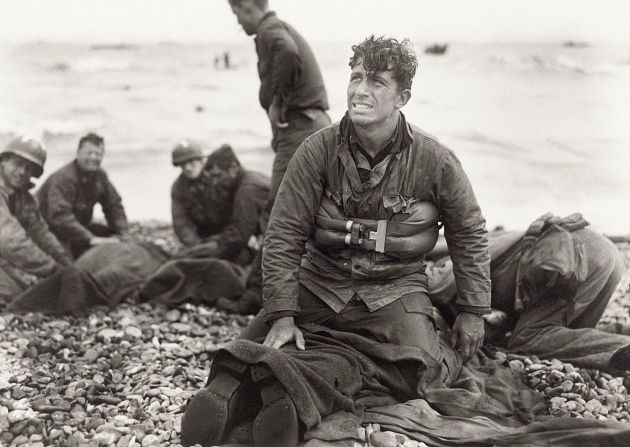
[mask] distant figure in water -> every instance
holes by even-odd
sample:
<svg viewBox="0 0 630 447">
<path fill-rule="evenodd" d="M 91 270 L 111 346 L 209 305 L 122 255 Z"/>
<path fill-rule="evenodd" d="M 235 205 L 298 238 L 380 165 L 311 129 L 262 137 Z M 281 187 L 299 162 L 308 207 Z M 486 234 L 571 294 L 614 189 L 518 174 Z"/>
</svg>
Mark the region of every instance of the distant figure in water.
<svg viewBox="0 0 630 447">
<path fill-rule="evenodd" d="M 226 52 L 223 53 L 224 64 L 224 68 L 227 69 L 231 68 L 230 55 L 230 53 L 226 51 Z"/>
<path fill-rule="evenodd" d="M 128 238 L 129 225 L 120 195 L 110 181 L 107 174 L 101 167 L 105 152 L 104 139 L 95 133 L 89 133 L 80 139 L 75 159 L 50 175 L 38 191 L 37 196 L 41 212 L 53 232 L 75 259 L 92 246 L 108 243 L 115 243 Z M 93 222 L 93 209 L 98 202 L 102 206 L 107 224 Z"/>
</svg>

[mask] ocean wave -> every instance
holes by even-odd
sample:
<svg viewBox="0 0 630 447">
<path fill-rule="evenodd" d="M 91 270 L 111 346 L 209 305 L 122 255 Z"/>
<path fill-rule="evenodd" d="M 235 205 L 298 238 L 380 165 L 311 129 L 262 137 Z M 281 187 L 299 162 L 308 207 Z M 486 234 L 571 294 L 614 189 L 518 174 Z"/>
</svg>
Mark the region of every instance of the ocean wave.
<svg viewBox="0 0 630 447">
<path fill-rule="evenodd" d="M 193 83 L 189 84 L 190 88 L 196 90 L 218 90 L 219 86 L 215 84 L 196 83 Z"/>
<path fill-rule="evenodd" d="M 134 50 L 138 47 L 136 45 L 124 43 L 119 43 L 117 44 L 94 44 L 90 46 L 90 49 L 94 51 L 110 50 L 119 51 Z"/>
<path fill-rule="evenodd" d="M 83 121 L 72 119 L 66 120 L 46 120 L 37 122 L 36 127 L 43 137 L 49 137 L 75 135 L 84 132 L 88 129 L 94 129 L 102 127 L 102 122 L 95 120 L 87 120 Z"/>
<path fill-rule="evenodd" d="M 552 58 L 545 58 L 537 56 L 533 56 L 532 59 L 536 66 L 548 71 L 570 73 L 589 76 L 590 75 L 608 75 L 615 74 L 616 70 L 612 64 L 596 64 L 586 61 L 582 62 L 563 54 L 562 54 Z"/>
<path fill-rule="evenodd" d="M 106 71 L 125 71 L 131 69 L 131 63 L 128 61 L 110 58 L 111 57 L 98 56 L 89 57 L 80 59 L 70 65 L 71 69 L 80 73 L 92 73 Z"/>
<path fill-rule="evenodd" d="M 615 68 L 613 63 L 608 64 L 604 63 L 594 63 L 591 61 L 581 60 L 566 54 L 539 54 L 519 55 L 511 53 L 497 53 L 489 56 L 488 61 L 494 64 L 506 66 L 514 69 L 525 70 L 533 70 L 556 73 L 568 73 L 585 76 L 596 75 L 607 75 L 614 74 L 619 70 Z"/>
<path fill-rule="evenodd" d="M 4 134 L 5 135 L 9 134 L 11 135 L 17 132 L 17 127 L 14 122 L 12 122 L 9 118 L 8 120 L 0 119 L 0 134 Z"/>
</svg>

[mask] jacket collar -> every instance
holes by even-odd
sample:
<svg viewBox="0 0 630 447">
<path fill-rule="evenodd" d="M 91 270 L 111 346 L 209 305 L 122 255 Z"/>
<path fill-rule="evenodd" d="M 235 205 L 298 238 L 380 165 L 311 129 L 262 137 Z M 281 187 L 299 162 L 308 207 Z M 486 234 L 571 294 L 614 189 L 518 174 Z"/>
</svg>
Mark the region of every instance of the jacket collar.
<svg viewBox="0 0 630 447">
<path fill-rule="evenodd" d="M 268 11 L 263 17 L 259 23 L 257 29 L 257 34 L 266 23 L 267 22 L 276 17 L 276 13 L 273 11 Z"/>
<path fill-rule="evenodd" d="M 86 171 L 81 168 L 78 163 L 76 159 L 72 161 L 76 174 L 81 178 L 91 178 L 97 175 L 97 173 L 101 171 L 103 169 L 101 168 L 100 168 L 96 171 Z"/>
<path fill-rule="evenodd" d="M 392 137 L 392 141 L 397 138 L 396 132 L 403 132 L 401 143 L 392 148 L 391 153 L 396 154 L 410 147 L 414 140 L 412 129 L 406 120 L 406 118 L 402 112 L 400 112 L 400 119 L 394 135 Z M 352 127 L 352 122 L 349 116 L 348 112 L 346 112 L 340 123 L 340 146 L 344 146 L 346 150 L 349 149 L 354 131 Z"/>
<path fill-rule="evenodd" d="M 8 195 L 12 194 L 14 192 L 13 188 L 6 184 L 1 174 L 0 176 L 0 190 Z"/>
</svg>

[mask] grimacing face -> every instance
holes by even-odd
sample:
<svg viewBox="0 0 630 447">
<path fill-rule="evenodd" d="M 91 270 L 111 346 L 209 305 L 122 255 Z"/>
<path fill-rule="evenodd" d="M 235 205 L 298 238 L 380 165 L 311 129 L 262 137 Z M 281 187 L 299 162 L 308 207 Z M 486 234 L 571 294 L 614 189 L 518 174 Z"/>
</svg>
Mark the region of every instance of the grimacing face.
<svg viewBox="0 0 630 447">
<path fill-rule="evenodd" d="M 77 163 L 82 170 L 87 171 L 96 171 L 100 168 L 104 155 L 104 145 L 96 145 L 86 140 L 78 150 L 76 156 Z"/>
<path fill-rule="evenodd" d="M 4 157 L 0 163 L 0 169 L 2 170 L 2 174 L 5 181 L 13 189 L 18 190 L 23 188 L 28 185 L 36 170 L 36 166 L 32 162 L 13 154 L 9 154 Z"/>
<path fill-rule="evenodd" d="M 203 170 L 206 161 L 202 158 L 195 159 L 189 160 L 179 165 L 182 170 L 184 177 L 190 180 L 194 180 L 198 178 L 201 174 Z"/>
<path fill-rule="evenodd" d="M 347 105 L 350 118 L 355 126 L 364 127 L 379 125 L 391 119 L 397 119 L 399 109 L 406 104 L 410 93 L 407 89 L 401 91 L 392 71 L 367 72 L 361 60 L 356 64 L 352 69 L 347 91 Z"/>
</svg>

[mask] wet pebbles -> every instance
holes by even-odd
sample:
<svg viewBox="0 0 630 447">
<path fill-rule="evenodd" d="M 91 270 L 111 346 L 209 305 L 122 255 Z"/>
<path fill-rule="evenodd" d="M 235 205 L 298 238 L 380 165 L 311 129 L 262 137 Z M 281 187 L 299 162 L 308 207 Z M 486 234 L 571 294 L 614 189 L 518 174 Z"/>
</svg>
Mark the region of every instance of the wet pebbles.
<svg viewBox="0 0 630 447">
<path fill-rule="evenodd" d="M 96 307 L 88 316 L 56 318 L 35 314 L 0 314 L 0 445 L 44 447 L 49 446 L 112 446 L 123 447 L 176 446 L 180 444 L 181 417 L 187 400 L 205 384 L 211 360 L 215 352 L 238 334 L 250 318 L 226 314 L 203 306 L 186 304 L 173 308 L 150 304 L 123 304 L 114 309 Z M 629 421 L 630 401 L 627 391 L 630 381 L 629 377 L 615 377 L 605 372 L 580 368 L 554 360 L 541 360 L 535 357 L 508 356 L 509 366 L 525 371 L 527 383 L 547 396 L 549 414 L 554 416 Z M 179 247 L 169 226 L 160 222 L 134 226 L 134 232 L 146 240 L 157 241 L 167 252 L 174 253 Z M 627 321 L 630 308 L 630 282 L 626 275 L 605 316 L 606 321 Z"/>
<path fill-rule="evenodd" d="M 62 319 L 33 314 L 0 316 L 0 365 L 0 445 L 44 445 L 139 446 L 178 445 L 180 437 L 180 422 L 184 405 L 194 392 L 204 386 L 213 354 L 222 346 L 235 337 L 248 321 L 246 317 L 230 315 L 201 306 L 185 304 L 175 309 L 146 304 L 136 305 L 123 304 L 115 309 L 97 308 L 86 318 L 66 317 Z"/>
</svg>

